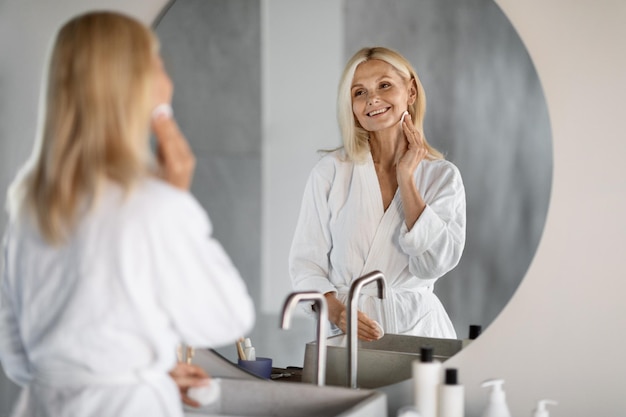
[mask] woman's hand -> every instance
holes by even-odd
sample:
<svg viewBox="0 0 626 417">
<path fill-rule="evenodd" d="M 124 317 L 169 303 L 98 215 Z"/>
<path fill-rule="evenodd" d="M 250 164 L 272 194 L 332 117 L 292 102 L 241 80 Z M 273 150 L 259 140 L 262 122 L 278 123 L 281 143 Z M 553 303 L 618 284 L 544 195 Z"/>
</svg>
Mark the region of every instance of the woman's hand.
<svg viewBox="0 0 626 417">
<path fill-rule="evenodd" d="M 416 168 L 423 159 L 427 156 L 428 152 L 421 133 L 412 123 L 410 114 L 407 112 L 401 125 L 402 132 L 401 133 L 404 137 L 405 141 L 402 142 L 398 151 L 398 155 L 396 170 L 399 184 L 402 179 L 412 178 Z"/>
<path fill-rule="evenodd" d="M 411 116 L 407 113 L 402 122 L 402 132 L 399 134 L 403 135 L 405 140 L 401 142 L 397 156 L 396 175 L 402 203 L 407 228 L 411 230 L 426 207 L 426 204 L 419 190 L 417 189 L 414 178 L 414 173 L 418 166 L 426 157 L 428 153 L 422 134 L 414 125 L 411 120 Z"/>
<path fill-rule="evenodd" d="M 184 136 L 181 132 L 171 113 L 171 103 L 173 92 L 173 84 L 163 65 L 161 58 L 157 53 L 154 57 L 153 65 L 155 74 L 154 79 L 152 100 L 154 109 L 152 114 L 151 127 L 157 141 L 157 155 L 161 170 L 160 174 L 163 179 L 176 187 L 187 190 L 190 188 L 195 167 L 195 158 Z"/>
<path fill-rule="evenodd" d="M 193 407 L 200 407 L 200 404 L 196 401 L 188 397 L 187 394 L 189 388 L 196 387 L 205 386 L 210 383 L 209 377 L 203 369 L 196 365 L 188 364 L 179 362 L 174 369 L 169 372 L 170 375 L 178 387 L 180 392 L 183 403 Z"/>
<path fill-rule="evenodd" d="M 157 140 L 157 157 L 161 169 L 160 174 L 162 178 L 173 186 L 186 190 L 190 188 L 192 181 L 195 168 L 196 160 L 186 139 L 180 131 L 176 122 L 171 115 L 161 113 L 154 116 L 152 122 L 152 129 Z"/>
<path fill-rule="evenodd" d="M 345 333 L 347 333 L 347 312 L 346 308 L 342 302 L 338 300 L 334 292 L 325 293 L 325 297 L 327 301 L 329 313 L 329 320 L 338 327 Z M 370 319 L 367 315 L 360 311 L 357 311 L 357 318 L 358 330 L 357 332 L 358 338 L 365 341 L 372 341 L 380 339 L 382 336 L 374 320 Z"/>
</svg>

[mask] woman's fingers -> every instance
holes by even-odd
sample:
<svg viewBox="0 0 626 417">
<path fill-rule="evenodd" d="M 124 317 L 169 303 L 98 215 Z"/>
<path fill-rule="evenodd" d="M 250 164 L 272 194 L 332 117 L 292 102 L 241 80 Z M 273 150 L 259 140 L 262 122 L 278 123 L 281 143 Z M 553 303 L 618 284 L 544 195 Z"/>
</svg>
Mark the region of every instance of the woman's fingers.
<svg viewBox="0 0 626 417">
<path fill-rule="evenodd" d="M 422 135 L 413 123 L 410 114 L 407 114 L 404 119 L 403 124 L 403 130 L 409 146 L 414 145 L 418 147 L 424 147 L 424 143 Z"/>
<path fill-rule="evenodd" d="M 398 160 L 398 170 L 397 172 L 399 176 L 412 176 L 419 163 L 428 156 L 428 151 L 423 136 L 419 130 L 415 127 L 409 114 L 404 119 L 402 127 L 405 136 L 407 148 Z"/>
<path fill-rule="evenodd" d="M 176 380 L 176 378 L 203 379 L 208 379 L 209 377 L 205 370 L 197 365 L 179 362 L 174 369 L 170 371 L 170 375 Z"/>
<path fill-rule="evenodd" d="M 197 407 L 201 406 L 198 402 L 188 397 L 187 393 L 189 388 L 210 385 L 210 380 L 208 375 L 203 369 L 196 365 L 179 362 L 174 369 L 169 372 L 170 375 L 178 387 L 183 403 L 193 407 Z"/>
<path fill-rule="evenodd" d="M 200 403 L 194 400 L 189 397 L 184 393 L 181 392 L 181 398 L 183 403 L 187 405 L 193 407 L 198 408 L 202 405 Z"/>
<path fill-rule="evenodd" d="M 357 315 L 357 334 L 358 338 L 362 340 L 369 341 L 378 340 L 382 335 L 380 332 L 378 327 L 375 322 L 362 312 L 358 310 Z M 339 323 L 336 323 L 339 328 L 346 334 L 348 330 L 347 321 L 347 313 L 345 308 L 340 317 Z"/>
<path fill-rule="evenodd" d="M 373 320 L 363 313 L 359 311 L 358 314 L 358 334 L 360 339 L 368 341 L 378 340 L 382 335 L 379 331 L 378 327 Z"/>
<path fill-rule="evenodd" d="M 329 314 L 330 321 L 336 325 L 342 332 L 347 333 L 348 324 L 347 311 L 345 304 L 340 301 L 333 291 L 328 293 L 324 294 L 328 304 Z M 369 341 L 376 340 L 383 336 L 382 335 L 376 322 L 367 316 L 364 312 L 358 311 L 357 314 L 357 334 L 359 339 Z"/>
<path fill-rule="evenodd" d="M 334 292 L 329 292 L 324 295 L 327 301 L 329 316 L 329 320 L 342 330 L 345 334 L 346 330 L 346 319 L 345 306 L 342 302 L 338 300 Z"/>
<path fill-rule="evenodd" d="M 152 125 L 158 144 L 157 154 L 161 167 L 164 180 L 177 187 L 183 189 L 190 189 L 196 162 L 192 151 L 185 138 L 180 131 L 174 119 L 170 117 L 160 117 L 152 121 Z"/>
<path fill-rule="evenodd" d="M 177 386 L 182 389 L 186 389 L 192 387 L 204 386 L 209 384 L 209 376 L 202 368 L 196 365 L 179 362 L 174 369 L 170 371 L 170 375 L 174 380 Z"/>
</svg>

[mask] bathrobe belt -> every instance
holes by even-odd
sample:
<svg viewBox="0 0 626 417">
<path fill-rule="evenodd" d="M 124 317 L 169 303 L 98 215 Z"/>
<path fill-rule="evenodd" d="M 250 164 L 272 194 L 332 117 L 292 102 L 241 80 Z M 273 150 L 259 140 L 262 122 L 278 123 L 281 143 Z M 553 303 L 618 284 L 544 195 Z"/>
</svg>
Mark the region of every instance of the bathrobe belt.
<svg viewBox="0 0 626 417">
<path fill-rule="evenodd" d="M 39 369 L 33 369 L 32 372 L 33 379 L 31 383 L 50 388 L 55 388 L 60 389 L 78 387 L 93 387 L 116 386 L 143 384 L 150 386 L 155 392 L 159 398 L 164 409 L 167 409 L 169 415 L 180 415 L 182 409 L 172 410 L 172 402 L 167 400 L 163 391 L 163 384 L 159 383 L 170 376 L 164 370 L 148 369 L 110 374 L 96 374 L 83 371 L 74 370 L 70 371 L 59 371 Z"/>
</svg>

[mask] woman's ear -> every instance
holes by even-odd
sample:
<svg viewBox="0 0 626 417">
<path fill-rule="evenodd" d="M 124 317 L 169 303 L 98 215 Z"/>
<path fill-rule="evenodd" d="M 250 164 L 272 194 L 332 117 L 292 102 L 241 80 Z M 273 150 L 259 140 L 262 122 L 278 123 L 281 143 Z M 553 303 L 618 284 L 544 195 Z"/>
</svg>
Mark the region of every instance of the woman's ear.
<svg viewBox="0 0 626 417">
<path fill-rule="evenodd" d="M 412 105 L 415 101 L 417 98 L 417 88 L 416 84 L 415 79 L 411 78 L 410 84 L 408 88 L 408 105 Z"/>
</svg>

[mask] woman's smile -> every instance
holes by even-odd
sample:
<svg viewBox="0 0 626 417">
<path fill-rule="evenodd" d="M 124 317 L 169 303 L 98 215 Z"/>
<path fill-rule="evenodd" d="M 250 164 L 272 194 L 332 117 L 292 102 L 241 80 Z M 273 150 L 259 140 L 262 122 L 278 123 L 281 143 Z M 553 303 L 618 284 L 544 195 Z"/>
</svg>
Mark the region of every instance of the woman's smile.
<svg viewBox="0 0 626 417">
<path fill-rule="evenodd" d="M 391 107 L 384 107 L 386 108 L 381 108 L 376 110 L 370 111 L 370 112 L 366 114 L 370 117 L 378 116 L 379 115 L 387 112 L 390 108 Z"/>
</svg>

